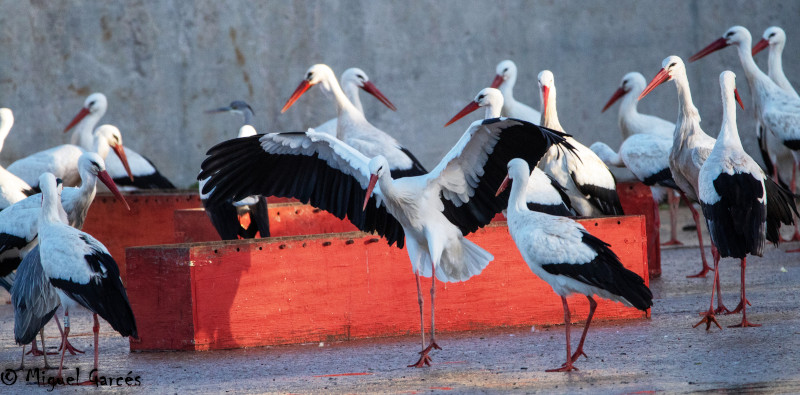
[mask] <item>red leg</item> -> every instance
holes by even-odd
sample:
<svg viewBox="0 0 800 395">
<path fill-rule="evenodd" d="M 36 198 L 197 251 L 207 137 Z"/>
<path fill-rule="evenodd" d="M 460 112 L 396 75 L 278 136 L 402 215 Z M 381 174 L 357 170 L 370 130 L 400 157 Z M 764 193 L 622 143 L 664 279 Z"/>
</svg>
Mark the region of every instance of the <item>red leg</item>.
<svg viewBox="0 0 800 395">
<path fill-rule="evenodd" d="M 415 273 L 415 277 L 417 288 L 418 296 L 418 300 L 420 311 L 421 334 L 422 340 L 422 351 L 420 351 L 421 356 L 419 360 L 415 363 L 411 365 L 408 365 L 408 367 L 415 367 L 419 368 L 426 365 L 430 366 L 430 358 L 425 351 L 424 321 L 423 310 L 424 302 L 421 291 L 420 278 L 418 269 Z"/>
<path fill-rule="evenodd" d="M 34 356 L 41 356 L 43 355 L 43 351 L 38 348 L 36 340 L 34 338 L 34 340 L 31 344 L 31 348 L 28 352 L 27 354 Z"/>
<path fill-rule="evenodd" d="M 62 342 L 58 349 L 59 351 L 66 346 L 67 350 L 72 355 L 76 355 L 76 353 L 84 354 L 84 351 L 78 349 L 71 345 L 67 337 L 63 336 L 63 331 L 59 320 L 57 316 L 58 315 L 54 315 L 58 328 L 62 335 Z M 65 326 L 67 326 L 68 318 L 68 311 L 65 311 Z"/>
<path fill-rule="evenodd" d="M 436 344 L 435 339 L 435 272 L 435 264 L 432 264 L 432 274 L 431 297 L 431 343 L 420 352 L 420 359 L 414 364 L 408 366 L 420 368 L 426 365 L 430 367 L 432 360 L 429 354 L 433 349 L 441 350 L 441 347 Z M 418 285 L 419 298 L 422 299 L 418 281 L 417 285 Z M 423 330 L 423 348 L 424 346 L 424 327 Z M 421 307 L 421 316 L 422 314 L 422 305 Z"/>
<path fill-rule="evenodd" d="M 62 336 L 62 344 L 66 343 L 66 339 L 70 330 L 68 319 L 67 320 L 68 315 L 65 314 L 65 324 Z M 63 362 L 65 353 L 67 349 L 65 346 L 61 351 L 61 355 L 60 362 L 58 370 L 57 378 L 60 379 L 62 378 Z"/>
<path fill-rule="evenodd" d="M 586 323 L 578 346 L 574 354 L 572 355 L 571 360 L 574 364 L 581 355 L 588 358 L 586 354 L 583 351 L 583 345 L 594 313 L 597 306 L 596 302 L 591 296 L 587 296 L 590 304 L 590 308 Z"/>
<path fill-rule="evenodd" d="M 791 191 L 793 196 L 795 196 L 796 190 L 796 171 L 798 167 L 799 163 L 795 161 L 792 168 L 792 176 L 790 184 Z M 800 229 L 797 227 L 800 226 L 800 221 L 795 220 L 794 233 L 792 237 L 784 241 L 790 242 L 793 241 L 800 241 Z M 800 252 L 800 248 L 796 249 L 786 251 L 793 253 Z"/>
<path fill-rule="evenodd" d="M 715 317 L 713 305 L 715 288 L 716 282 L 718 278 L 718 260 L 715 259 L 714 282 L 712 286 L 711 298 L 709 310 L 705 312 L 700 314 L 704 318 L 692 327 L 694 328 L 704 323 L 706 324 L 706 330 L 708 331 L 712 323 L 716 325 L 720 329 L 722 329 Z"/>
<path fill-rule="evenodd" d="M 694 275 L 690 275 L 686 277 L 688 278 L 705 277 L 707 273 L 710 269 L 707 262 L 704 251 L 704 247 L 702 237 L 702 228 L 699 219 L 699 214 L 685 195 L 681 191 L 681 197 L 690 210 L 696 225 L 697 232 L 699 245 L 701 253 L 702 265 L 701 271 Z"/>
<path fill-rule="evenodd" d="M 680 245 L 684 244 L 677 239 L 677 212 L 680 202 L 680 197 L 675 195 L 675 191 L 674 193 L 671 189 L 668 193 L 668 202 L 670 214 L 670 240 L 661 245 L 667 246 L 676 245 Z"/>
<path fill-rule="evenodd" d="M 573 366 L 572 356 L 570 342 L 570 316 L 569 309 L 566 298 L 562 296 L 562 304 L 564 312 L 565 326 L 566 330 L 566 362 L 559 368 L 546 370 L 546 372 L 566 372 L 578 369 Z"/>
<path fill-rule="evenodd" d="M 731 326 L 729 327 L 755 327 L 762 326 L 759 324 L 754 324 L 750 322 L 746 319 L 746 305 L 750 303 L 746 300 L 745 289 L 745 281 L 746 261 L 746 257 L 741 260 L 741 300 L 740 304 L 742 315 L 742 321 L 740 324 Z M 740 309 L 738 306 L 735 311 Z"/>
<path fill-rule="evenodd" d="M 47 358 L 48 352 L 46 352 L 45 340 L 44 333 L 44 328 L 40 329 L 40 336 L 42 344 L 44 364 L 44 370 L 53 369 L 53 367 L 48 364 Z"/>
<path fill-rule="evenodd" d="M 724 305 L 722 301 L 721 288 L 721 279 L 719 275 L 716 275 L 714 278 L 717 295 L 717 308 L 713 311 L 717 314 L 730 314 L 730 312 Z M 718 271 L 718 267 L 720 259 L 720 255 L 716 247 L 712 241 L 711 247 L 715 270 Z"/>
</svg>

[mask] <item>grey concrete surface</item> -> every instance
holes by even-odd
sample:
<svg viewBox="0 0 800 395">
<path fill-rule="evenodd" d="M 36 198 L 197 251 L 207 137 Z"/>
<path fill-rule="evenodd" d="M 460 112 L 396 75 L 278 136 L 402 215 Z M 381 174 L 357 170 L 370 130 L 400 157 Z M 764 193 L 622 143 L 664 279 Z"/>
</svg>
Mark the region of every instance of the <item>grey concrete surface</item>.
<svg viewBox="0 0 800 395">
<path fill-rule="evenodd" d="M 285 114 L 278 113 L 310 65 L 321 62 L 331 65 L 338 75 L 347 67 L 360 66 L 399 109 L 392 113 L 375 100 L 363 99 L 368 119 L 397 138 L 430 168 L 442 157 L 476 115 L 443 130 L 442 125 L 493 79 L 495 64 L 510 57 L 520 68 L 515 95 L 518 100 L 539 107 L 536 74 L 545 68 L 555 72 L 561 124 L 587 145 L 599 139 L 617 147 L 620 141 L 615 108 L 601 115 L 600 111 L 627 71 L 640 71 L 649 79 L 660 69 L 662 59 L 673 54 L 686 58 L 723 34 L 730 25 L 742 24 L 758 38 L 769 25 L 781 25 L 789 37 L 783 59 L 787 76 L 798 86 L 800 56 L 800 1 L 707 0 L 515 1 L 444 0 L 432 1 L 381 1 L 347 0 L 315 1 L 85 1 L 0 0 L 0 104 L 15 111 L 16 123 L 0 159 L 4 165 L 24 155 L 68 141 L 60 132 L 77 112 L 87 95 L 98 90 L 109 96 L 109 108 L 103 122 L 118 125 L 128 146 L 148 156 L 181 188 L 192 184 L 206 150 L 216 142 L 236 136 L 239 118 L 202 113 L 238 98 L 248 101 L 256 111 L 255 127 L 262 132 L 297 130 L 317 125 L 335 115 L 334 109 L 316 89 L 309 92 Z M 718 74 L 728 68 L 744 78 L 734 50 L 729 49 L 687 66 L 692 90 L 706 130 L 712 137 L 718 133 L 721 114 Z M 672 85 L 654 91 L 641 103 L 640 110 L 672 120 L 676 118 L 677 96 Z M 738 118 L 745 149 L 756 155 L 751 106 Z M 751 102 L 744 83 L 740 82 L 745 103 Z M 757 63 L 766 65 L 766 55 L 760 55 Z"/>
<path fill-rule="evenodd" d="M 696 313 L 708 307 L 711 279 L 687 279 L 683 276 L 698 269 L 697 248 L 672 248 L 662 251 L 663 276 L 650 282 L 655 299 L 651 320 L 594 323 L 584 348 L 589 357 L 575 363 L 582 370 L 568 374 L 543 372 L 564 362 L 564 326 L 509 328 L 478 332 L 440 334 L 438 340 L 443 349 L 433 354 L 434 366 L 422 369 L 405 368 L 416 356 L 417 336 L 202 352 L 128 353 L 128 341 L 116 335 L 104 321 L 101 326 L 101 375 L 122 378 L 122 387 L 108 386 L 105 391 L 133 393 L 456 393 L 593 393 L 606 394 L 647 393 L 800 393 L 800 316 L 797 296 L 800 291 L 800 255 L 784 253 L 784 249 L 800 247 L 800 243 L 789 243 L 778 248 L 768 247 L 764 257 L 748 259 L 748 319 L 764 326 L 759 328 L 706 330 L 691 327 L 700 318 Z M 0 305 L 0 370 L 9 381 L 13 375 L 4 371 L 19 364 L 20 348 L 13 344 L 13 313 L 10 305 Z M 739 271 L 737 262 L 728 258 L 722 262 L 723 301 L 732 309 L 739 300 Z M 73 312 L 73 341 L 77 347 L 91 350 L 91 315 Z M 49 387 L 23 383 L 26 375 L 20 372 L 14 385 L 0 385 L 0 393 L 46 392 Z M 65 363 L 72 373 L 78 367 L 84 379 L 93 362 L 90 355 L 66 356 Z M 48 347 L 52 349 L 57 343 L 58 330 L 52 325 L 47 328 Z M 722 325 L 738 324 L 740 315 L 718 317 Z M 124 378 L 138 376 L 142 386 L 127 388 Z M 87 387 L 58 388 L 61 393 L 85 392 Z M 41 367 L 41 358 L 27 358 L 29 368 Z M 694 233 L 681 232 L 679 237 L 688 244 Z M 573 328 L 573 345 L 577 344 L 580 324 Z"/>
</svg>

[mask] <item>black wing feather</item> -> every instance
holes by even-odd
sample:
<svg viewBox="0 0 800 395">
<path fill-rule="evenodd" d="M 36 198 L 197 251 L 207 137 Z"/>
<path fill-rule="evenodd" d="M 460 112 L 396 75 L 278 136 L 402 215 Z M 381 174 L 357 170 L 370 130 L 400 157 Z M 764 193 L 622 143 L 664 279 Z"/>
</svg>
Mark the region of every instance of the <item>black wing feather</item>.
<svg viewBox="0 0 800 395">
<path fill-rule="evenodd" d="M 767 209 L 765 205 L 757 200 L 763 199 L 765 191 L 761 186 L 761 181 L 748 173 L 735 173 L 731 175 L 726 173 L 720 173 L 713 182 L 714 188 L 721 197 L 715 204 L 708 204 L 701 201 L 704 216 L 713 242 L 722 257 L 744 258 L 748 254 L 762 256 L 765 240 L 765 226 L 767 215 Z"/>
<path fill-rule="evenodd" d="M 205 211 L 222 240 L 237 240 L 241 230 L 241 227 L 236 208 L 230 201 L 226 201 L 214 204 L 207 203 L 207 200 L 203 200 Z"/>
<path fill-rule="evenodd" d="M 407 169 L 391 169 L 391 174 L 392 178 L 396 179 L 398 178 L 416 176 L 421 175 L 429 173 L 428 172 L 417 158 L 407 149 L 403 147 L 399 147 L 401 151 L 409 157 L 412 161 L 412 167 Z"/>
<path fill-rule="evenodd" d="M 765 177 L 764 182 L 767 198 L 766 239 L 776 245 L 780 242 L 780 235 L 779 231 L 781 224 L 790 225 L 794 225 L 794 216 L 798 216 L 798 211 L 792 194 L 789 189 L 777 184 L 769 177 Z"/>
</svg>

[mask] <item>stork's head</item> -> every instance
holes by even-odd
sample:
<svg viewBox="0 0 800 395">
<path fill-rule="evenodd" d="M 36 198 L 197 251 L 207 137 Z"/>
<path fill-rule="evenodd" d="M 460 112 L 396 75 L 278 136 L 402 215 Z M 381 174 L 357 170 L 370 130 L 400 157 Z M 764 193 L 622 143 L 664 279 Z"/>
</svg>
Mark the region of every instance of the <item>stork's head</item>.
<svg viewBox="0 0 800 395">
<path fill-rule="evenodd" d="M 549 70 L 542 70 L 538 75 L 538 83 L 540 90 L 540 97 L 543 108 L 543 117 L 547 112 L 548 106 L 551 105 L 548 101 L 550 97 L 555 98 L 555 90 L 554 77 L 553 73 Z"/>
<path fill-rule="evenodd" d="M 84 183 L 89 178 L 84 175 L 87 173 L 95 176 L 114 194 L 116 198 L 123 202 L 128 210 L 131 210 L 127 202 L 121 194 L 114 182 L 107 172 L 103 158 L 95 152 L 84 152 L 79 158 L 78 163 L 78 168 Z"/>
<path fill-rule="evenodd" d="M 647 84 L 643 75 L 638 72 L 628 72 L 622 79 L 620 85 L 603 108 L 601 112 L 605 111 L 618 100 L 630 92 L 637 94 L 642 92 Z"/>
<path fill-rule="evenodd" d="M 517 73 L 517 68 L 514 62 L 510 60 L 502 60 L 496 67 L 496 74 L 494 79 L 490 86 L 490 87 L 494 88 L 498 88 L 505 82 L 514 83 L 516 79 Z"/>
<path fill-rule="evenodd" d="M 77 124 L 89 114 L 96 114 L 101 117 L 105 112 L 107 108 L 107 99 L 103 93 L 93 93 L 85 99 L 83 106 L 67 126 L 64 130 L 65 133 Z"/>
<path fill-rule="evenodd" d="M 341 81 L 342 85 L 353 84 L 357 86 L 372 95 L 389 108 L 396 112 L 396 108 L 369 79 L 366 73 L 359 68 L 348 68 L 341 76 Z"/>
<path fill-rule="evenodd" d="M 750 48 L 752 41 L 752 37 L 749 31 L 745 28 L 741 26 L 733 26 L 726 31 L 721 38 L 716 40 L 700 51 L 688 59 L 691 63 L 702 58 L 711 53 L 731 45 L 745 46 L 746 48 Z"/>
<path fill-rule="evenodd" d="M 95 137 L 95 143 L 96 151 L 102 155 L 108 153 L 101 147 L 106 145 L 112 149 L 119 158 L 123 165 L 131 181 L 135 180 L 134 179 L 123 147 L 121 133 L 117 127 L 109 124 L 104 124 L 97 128 L 94 133 Z"/>
<path fill-rule="evenodd" d="M 331 89 L 330 85 L 337 80 L 336 79 L 335 75 L 330 67 L 324 64 L 315 64 L 308 69 L 303 80 L 298 86 L 280 112 L 282 113 L 289 109 L 311 86 L 322 83 L 326 90 L 330 90 Z"/>
<path fill-rule="evenodd" d="M 519 158 L 511 159 L 507 165 L 508 172 L 507 175 L 496 192 L 496 196 L 498 196 L 506 189 L 507 189 L 511 182 L 516 180 L 527 179 L 530 175 L 530 171 L 528 163 L 524 160 Z"/>
<path fill-rule="evenodd" d="M 362 210 L 366 209 L 369 199 L 378 180 L 390 172 L 389 164 L 385 157 L 378 155 L 370 160 L 368 164 L 368 169 L 370 173 L 370 179 L 366 191 L 365 199 Z"/>
<path fill-rule="evenodd" d="M 778 48 L 782 48 L 785 44 L 786 39 L 786 35 L 783 29 L 777 26 L 771 26 L 765 30 L 761 40 L 753 47 L 752 51 L 752 55 L 755 55 L 759 52 L 768 47 Z"/>
<path fill-rule="evenodd" d="M 468 104 L 448 122 L 444 126 L 446 127 L 481 107 L 487 107 L 487 114 L 486 118 L 499 118 L 504 99 L 501 92 L 495 88 L 483 88 L 476 96 L 473 101 Z"/>
<path fill-rule="evenodd" d="M 677 76 L 685 76 L 686 72 L 684 63 L 680 57 L 673 55 L 666 58 L 662 61 L 662 68 L 645 88 L 639 96 L 639 101 L 643 98 L 659 85 L 665 82 L 673 79 Z"/>
</svg>

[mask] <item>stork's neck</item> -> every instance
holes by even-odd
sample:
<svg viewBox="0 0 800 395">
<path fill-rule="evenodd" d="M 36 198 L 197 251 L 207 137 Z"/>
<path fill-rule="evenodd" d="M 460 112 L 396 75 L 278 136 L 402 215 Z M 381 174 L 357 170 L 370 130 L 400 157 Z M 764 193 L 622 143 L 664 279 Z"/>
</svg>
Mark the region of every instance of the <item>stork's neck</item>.
<svg viewBox="0 0 800 395">
<path fill-rule="evenodd" d="M 743 150 L 743 149 L 736 123 L 736 103 L 733 89 L 725 89 L 722 94 L 723 108 L 723 115 L 720 134 L 717 138 L 717 141 L 724 146 L 737 148 Z"/>
<path fill-rule="evenodd" d="M 90 203 L 94 198 L 96 191 L 97 175 L 90 171 L 82 169 L 80 169 L 81 184 L 79 188 L 79 195 L 81 200 L 88 199 Z"/>
<path fill-rule="evenodd" d="M 526 200 L 526 193 L 528 181 L 528 177 L 515 177 L 512 182 L 507 213 L 509 214 L 513 213 L 515 214 L 524 212 L 528 210 Z"/>
<path fill-rule="evenodd" d="M 84 149 L 88 150 L 93 147 L 93 132 L 95 127 L 106 111 L 102 110 L 94 113 L 90 113 L 83 118 L 74 128 L 70 141 L 71 144 L 80 146 Z"/>
<path fill-rule="evenodd" d="M 508 79 L 503 81 L 498 87 L 497 89 L 501 91 L 504 99 L 504 105 L 510 104 L 515 101 L 513 95 L 513 90 L 516 80 L 516 75 L 511 75 Z"/>
<path fill-rule="evenodd" d="M 63 210 L 58 192 L 55 188 L 44 188 L 42 191 L 42 210 L 40 211 L 39 224 L 46 224 L 61 223 L 62 221 L 61 217 L 59 214 L 59 209 Z"/>
<path fill-rule="evenodd" d="M 98 136 L 94 136 L 92 144 L 92 150 L 89 152 L 94 152 L 98 154 L 105 161 L 110 151 L 110 146 L 106 140 Z"/>
<path fill-rule="evenodd" d="M 775 46 L 770 45 L 768 64 L 768 75 L 779 87 L 797 97 L 798 95 L 794 88 L 786 77 L 782 68 L 782 52 L 785 44 L 780 42 L 775 44 Z"/>
<path fill-rule="evenodd" d="M 363 114 L 363 107 L 360 99 L 359 90 L 360 89 L 357 84 L 353 83 L 348 83 L 342 88 L 345 94 L 345 95 L 352 104 L 359 112 Z"/>
<path fill-rule="evenodd" d="M 628 127 L 628 122 L 635 122 L 635 119 L 641 115 L 638 112 L 638 97 L 641 92 L 637 93 L 630 90 L 623 98 L 620 104 L 618 115 L 618 123 L 623 136 L 623 140 L 629 138 L 633 133 Z"/>
<path fill-rule="evenodd" d="M 13 119 L 9 120 L 4 118 L 0 120 L 0 152 L 3 150 L 4 142 L 11 129 L 13 125 Z"/>
<path fill-rule="evenodd" d="M 485 115 L 484 119 L 497 118 L 501 116 L 501 112 L 502 106 L 498 106 L 492 103 L 491 103 L 486 106 L 485 107 Z"/>
<path fill-rule="evenodd" d="M 248 108 L 246 108 L 241 112 L 243 113 L 244 121 L 244 125 L 252 125 L 252 121 L 253 115 L 252 111 Z"/>
<path fill-rule="evenodd" d="M 338 82 L 334 75 L 331 77 L 320 82 L 323 92 L 328 96 L 333 99 L 337 109 L 337 115 L 340 116 L 345 113 L 352 117 L 359 118 L 357 117 L 364 118 L 363 114 L 347 97 Z"/>
<path fill-rule="evenodd" d="M 544 106 L 544 111 L 541 116 L 541 123 L 544 127 L 559 131 L 564 132 L 564 130 L 559 121 L 557 113 L 556 100 L 556 90 L 554 86 L 552 86 L 549 91 L 546 106 Z"/>
<path fill-rule="evenodd" d="M 752 50 L 750 47 L 751 41 L 747 40 L 742 40 L 737 45 L 737 51 L 749 86 L 755 102 L 755 106 L 759 108 L 761 104 L 761 97 L 760 92 L 767 88 L 768 85 L 776 85 L 770 79 L 768 75 L 764 74 L 756 64 L 752 55 Z"/>
<path fill-rule="evenodd" d="M 675 78 L 674 79 L 678 94 L 679 106 L 678 120 L 677 125 L 682 125 L 688 122 L 696 121 L 699 125 L 700 118 L 698 109 L 694 106 L 688 80 L 684 74 Z M 685 128 L 679 126 L 676 130 Z"/>
</svg>

